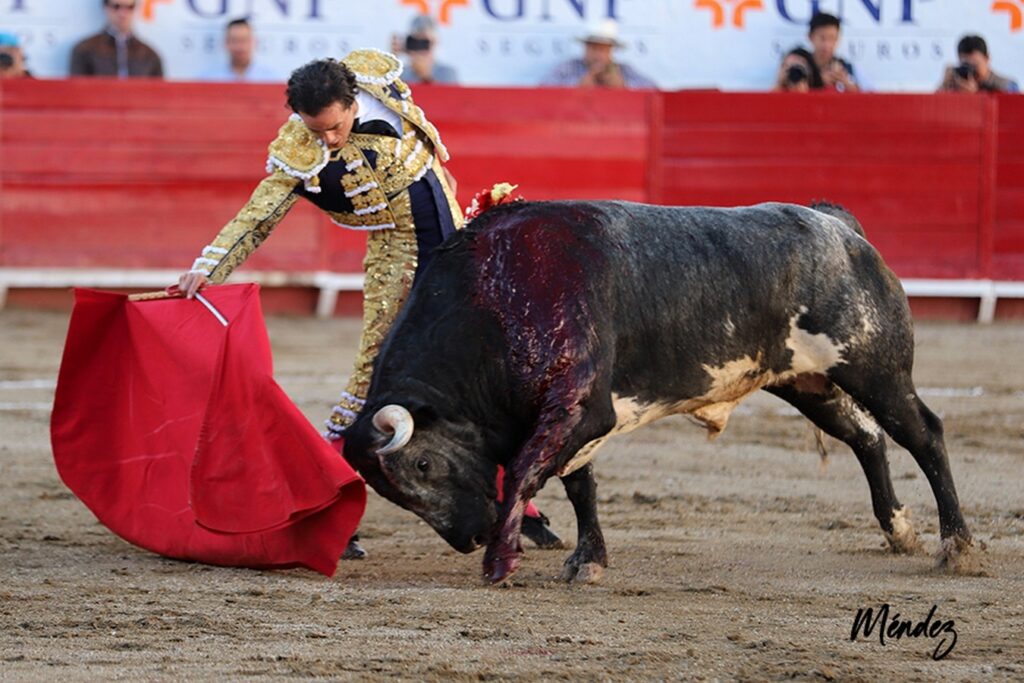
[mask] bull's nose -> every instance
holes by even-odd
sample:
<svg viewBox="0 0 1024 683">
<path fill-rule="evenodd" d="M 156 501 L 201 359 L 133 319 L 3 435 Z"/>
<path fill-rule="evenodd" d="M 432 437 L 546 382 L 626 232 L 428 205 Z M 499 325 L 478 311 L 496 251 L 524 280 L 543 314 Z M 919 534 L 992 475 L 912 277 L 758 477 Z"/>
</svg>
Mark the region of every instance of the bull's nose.
<svg viewBox="0 0 1024 683">
<path fill-rule="evenodd" d="M 482 534 L 477 534 L 472 537 L 471 541 L 475 549 L 480 547 L 486 544 L 486 537 Z"/>
</svg>

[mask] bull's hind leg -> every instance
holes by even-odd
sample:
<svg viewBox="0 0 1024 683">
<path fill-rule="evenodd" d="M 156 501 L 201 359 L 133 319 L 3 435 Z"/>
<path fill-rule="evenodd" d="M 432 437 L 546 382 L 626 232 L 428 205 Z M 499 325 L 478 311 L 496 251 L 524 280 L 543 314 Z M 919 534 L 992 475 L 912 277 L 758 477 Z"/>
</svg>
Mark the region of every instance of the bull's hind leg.
<svg viewBox="0 0 1024 683">
<path fill-rule="evenodd" d="M 852 364 L 835 369 L 834 381 L 868 410 L 878 423 L 894 441 L 909 451 L 925 474 L 936 498 L 940 524 L 941 546 L 938 556 L 939 564 L 959 573 L 976 574 L 981 572 L 980 564 L 972 552 L 972 538 L 962 514 L 948 460 L 941 421 L 918 397 L 910 376 L 909 364 L 894 372 L 887 372 L 881 368 L 873 372 L 866 365 Z"/>
<path fill-rule="evenodd" d="M 921 551 L 921 545 L 908 518 L 909 512 L 897 499 L 891 480 L 883 432 L 873 419 L 846 394 L 833 384 L 822 378 L 818 381 L 799 382 L 765 389 L 788 402 L 824 432 L 848 445 L 855 453 L 866 476 L 870 490 L 874 514 L 894 553 L 912 554 Z"/>
<path fill-rule="evenodd" d="M 578 539 L 575 551 L 565 562 L 562 577 L 566 581 L 577 581 L 591 583 L 598 581 L 607 563 L 607 553 L 604 538 L 598 520 L 597 510 L 596 481 L 594 476 L 592 463 L 587 463 L 585 466 L 563 477 L 562 481 L 577 518 Z"/>
</svg>

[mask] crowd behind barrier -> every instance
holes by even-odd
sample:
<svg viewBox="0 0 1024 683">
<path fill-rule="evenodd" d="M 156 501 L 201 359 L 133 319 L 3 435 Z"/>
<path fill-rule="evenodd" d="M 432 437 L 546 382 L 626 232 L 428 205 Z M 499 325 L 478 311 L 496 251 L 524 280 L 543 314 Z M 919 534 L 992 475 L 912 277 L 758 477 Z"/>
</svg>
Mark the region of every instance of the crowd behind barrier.
<svg viewBox="0 0 1024 683">
<path fill-rule="evenodd" d="M 141 4 L 135 0 L 99 0 L 106 22 L 96 34 L 84 38 L 73 47 L 68 73 L 72 76 L 143 77 L 161 78 L 164 73 L 163 57 L 136 35 L 133 26 Z M 871 89 L 869 81 L 855 71 L 853 64 L 841 56 L 842 22 L 837 16 L 817 11 L 810 18 L 805 46 L 795 46 L 783 55 L 774 83 L 765 83 L 765 88 L 781 92 L 802 92 L 824 88 L 848 93 Z M 648 76 L 618 58 L 618 49 L 624 47 L 616 20 L 607 19 L 593 25 L 575 40 L 581 44 L 579 56 L 561 62 L 536 84 L 541 86 L 615 88 L 657 88 L 660 74 Z M 406 33 L 393 33 L 389 46 L 379 45 L 402 57 L 405 64 L 405 79 L 410 83 L 458 84 L 457 66 L 439 62 L 435 57 L 438 35 L 435 19 L 428 15 L 415 16 Z M 199 80 L 268 82 L 286 80 L 287 74 L 276 74 L 270 66 L 255 59 L 256 28 L 246 16 L 229 20 L 224 28 L 222 57 L 199 73 Z M 958 64 L 949 64 L 936 78 L 937 90 L 949 92 L 1019 92 L 1018 83 L 995 72 L 984 37 L 966 34 L 957 45 Z M 16 35 L 0 25 L 0 78 L 32 77 Z"/>
<path fill-rule="evenodd" d="M 1024 281 L 1024 100 L 1011 96 L 963 97 L 952 95 L 808 95 L 800 108 L 785 94 L 751 93 L 489 89 L 416 86 L 416 101 L 430 113 L 451 152 L 463 206 L 477 190 L 499 181 L 515 181 L 528 199 L 609 198 L 676 204 L 735 205 L 777 200 L 805 203 L 824 198 L 845 205 L 861 219 L 870 238 L 901 278 L 974 282 L 975 300 L 941 303 L 953 317 L 974 318 L 992 283 Z M 193 260 L 195 247 L 231 217 L 263 176 L 266 145 L 289 112 L 282 106 L 280 85 L 239 85 L 72 79 L 7 81 L 0 85 L 0 270 L 83 269 L 137 273 L 155 270 L 168 282 Z M 259 251 L 241 271 L 243 279 L 256 273 L 272 283 L 295 285 L 272 293 L 269 308 L 313 310 L 315 277 L 359 273 L 363 235 L 333 226 L 308 206 L 298 205 L 272 237 L 273 248 Z M 343 294 L 335 304 L 321 300 L 322 312 L 352 312 L 358 301 Z M 1017 316 L 1019 301 L 999 298 L 996 317 Z M 334 292 L 359 285 L 351 278 L 334 286 Z"/>
</svg>

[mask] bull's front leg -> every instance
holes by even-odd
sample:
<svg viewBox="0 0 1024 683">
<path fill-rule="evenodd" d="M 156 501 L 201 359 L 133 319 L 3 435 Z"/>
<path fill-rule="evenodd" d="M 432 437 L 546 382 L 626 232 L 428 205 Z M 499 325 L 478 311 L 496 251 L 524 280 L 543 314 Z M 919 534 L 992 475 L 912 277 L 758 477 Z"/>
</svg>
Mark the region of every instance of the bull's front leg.
<svg viewBox="0 0 1024 683">
<path fill-rule="evenodd" d="M 538 420 L 534 432 L 507 467 L 505 482 L 504 503 L 500 514 L 498 532 L 487 548 L 483 563 L 484 576 L 493 584 L 504 583 L 518 569 L 522 552 L 520 534 L 526 504 L 556 471 L 563 464 L 586 444 L 608 433 L 616 423 L 609 392 L 601 392 L 599 400 L 589 400 L 594 394 L 586 391 L 587 399 L 580 399 L 568 408 L 548 405 Z"/>
<path fill-rule="evenodd" d="M 522 552 L 520 537 L 522 521 L 527 503 L 555 471 L 559 454 L 564 451 L 579 420 L 580 407 L 576 406 L 572 411 L 556 410 L 542 416 L 531 436 L 507 467 L 504 483 L 504 501 L 499 517 L 499 526 L 497 534 L 488 546 L 484 556 L 483 569 L 485 577 L 493 584 L 503 583 L 518 569 Z"/>
<path fill-rule="evenodd" d="M 578 539 L 575 551 L 565 562 L 562 577 L 566 581 L 575 581 L 593 583 L 599 580 L 607 563 L 607 553 L 604 538 L 598 521 L 597 510 L 596 481 L 594 476 L 592 462 L 562 478 L 567 495 L 573 506 L 577 519 Z"/>
</svg>

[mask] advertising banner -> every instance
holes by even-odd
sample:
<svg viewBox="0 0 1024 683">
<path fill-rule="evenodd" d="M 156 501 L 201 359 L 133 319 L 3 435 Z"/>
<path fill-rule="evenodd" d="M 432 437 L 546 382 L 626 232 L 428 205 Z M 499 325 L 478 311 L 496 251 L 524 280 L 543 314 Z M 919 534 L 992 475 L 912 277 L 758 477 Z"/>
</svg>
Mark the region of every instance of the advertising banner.
<svg viewBox="0 0 1024 683">
<path fill-rule="evenodd" d="M 356 47 L 390 48 L 393 36 L 403 36 L 414 16 L 427 13 L 438 23 L 437 59 L 456 68 L 460 84 L 480 86 L 535 86 L 561 61 L 580 56 L 582 48 L 577 39 L 602 20 L 617 20 L 622 44 L 616 55 L 665 89 L 718 88 L 729 90 L 769 90 L 783 52 L 806 42 L 807 24 L 814 11 L 830 12 L 843 20 L 842 38 L 837 53 L 852 63 L 861 79 L 875 91 L 934 91 L 946 65 L 956 63 L 956 43 L 963 34 L 978 33 L 987 40 L 994 70 L 1019 82 L 1024 78 L 1024 0 L 117 0 L 136 3 L 136 33 L 162 55 L 167 78 L 193 81 L 226 59 L 222 36 L 228 20 L 247 16 L 256 30 L 258 61 L 283 81 L 291 70 L 312 58 L 341 55 Z M 0 30 L 19 36 L 35 76 L 55 79 L 67 75 L 70 51 L 77 40 L 100 31 L 104 23 L 102 0 L 0 0 Z"/>
</svg>

